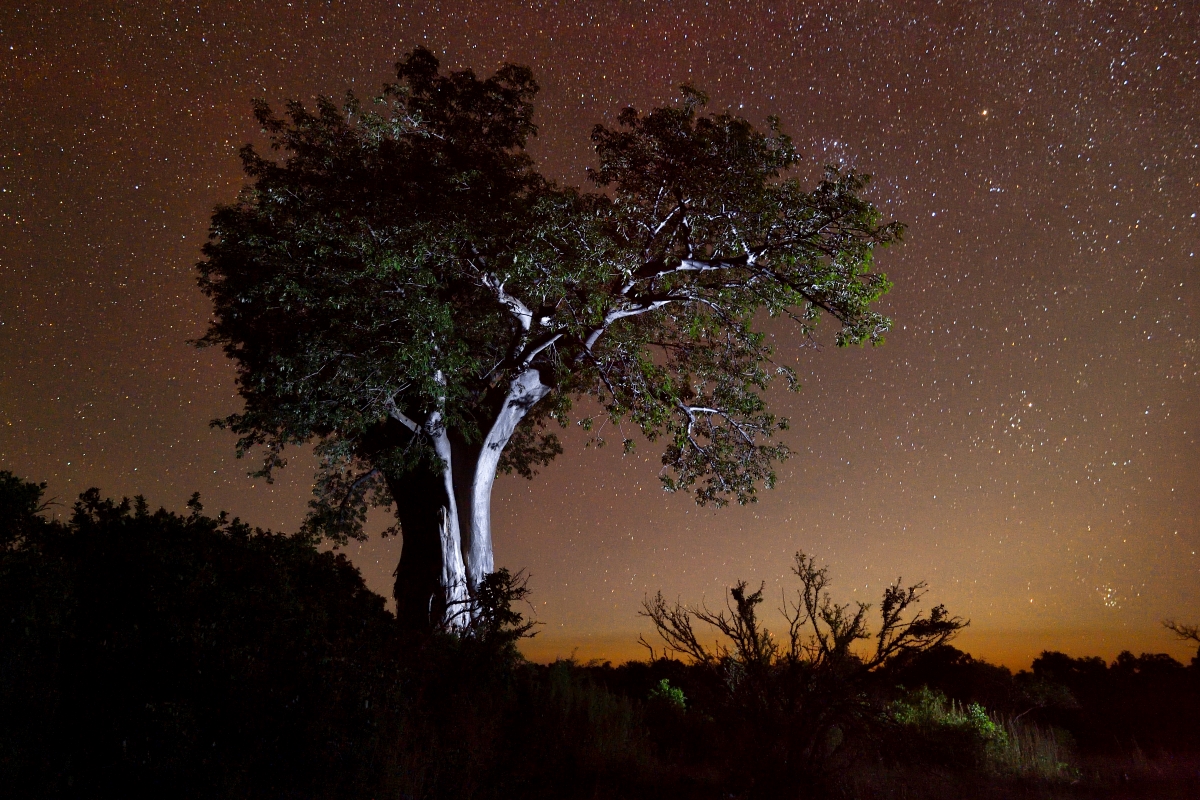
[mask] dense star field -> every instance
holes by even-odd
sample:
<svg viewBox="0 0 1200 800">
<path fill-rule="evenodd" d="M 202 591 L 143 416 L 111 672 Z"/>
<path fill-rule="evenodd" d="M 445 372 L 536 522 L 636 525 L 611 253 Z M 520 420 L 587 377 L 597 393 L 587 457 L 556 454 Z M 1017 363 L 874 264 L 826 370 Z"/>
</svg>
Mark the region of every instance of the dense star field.
<svg viewBox="0 0 1200 800">
<path fill-rule="evenodd" d="M 1020 668 L 1042 649 L 1111 657 L 1122 648 L 1192 654 L 1158 626 L 1165 616 L 1196 622 L 1200 605 L 1200 408 L 1194 403 L 1200 372 L 1200 11 L 1194 3 L 1014 2 L 456 3 L 43 4 L 0 11 L 0 393 L 0 467 L 40 481 L 65 505 L 90 485 L 180 509 L 191 492 L 258 525 L 294 531 L 307 504 L 312 462 L 298 453 L 273 487 L 245 477 L 255 463 L 234 459 L 232 434 L 208 429 L 208 420 L 238 411 L 231 366 L 218 351 L 188 345 L 204 332 L 210 309 L 194 281 L 213 206 L 233 200 L 244 182 L 236 148 L 257 137 L 250 101 L 375 93 L 403 52 L 424 44 L 449 68 L 489 74 L 505 61 L 529 65 L 542 86 L 533 151 L 547 176 L 582 186 L 591 157 L 589 130 L 629 104 L 645 109 L 673 101 L 682 82 L 709 92 L 712 110 L 730 109 L 758 124 L 777 113 L 818 176 L 822 163 L 851 166 L 876 176 L 869 196 L 888 216 L 910 224 L 906 244 L 882 253 L 877 264 L 896 284 L 881 308 L 897 322 L 884 348 L 857 350 L 801 341 L 785 324 L 768 323 L 782 358 L 796 364 L 806 386 L 800 395 L 772 394 L 795 455 L 757 505 L 711 510 L 660 490 L 657 447 L 585 449 L 583 433 L 565 435 L 566 453 L 532 483 L 510 476 L 498 481 L 494 525 L 498 565 L 528 570 L 542 633 L 528 648 L 535 655 L 637 656 L 638 606 L 647 592 L 714 601 L 737 578 L 766 582 L 774 596 L 798 547 L 828 563 L 841 598 L 872 600 L 895 577 L 928 581 L 932 598 L 973 622 L 958 646 Z M 401 542 L 375 539 L 350 551 L 371 586 L 387 595 Z"/>
</svg>

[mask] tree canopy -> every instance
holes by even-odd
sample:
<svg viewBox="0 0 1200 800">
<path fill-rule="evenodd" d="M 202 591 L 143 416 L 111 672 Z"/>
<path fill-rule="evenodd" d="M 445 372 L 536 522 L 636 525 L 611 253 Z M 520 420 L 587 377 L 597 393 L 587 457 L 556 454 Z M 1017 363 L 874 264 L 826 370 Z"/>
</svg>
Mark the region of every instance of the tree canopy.
<svg viewBox="0 0 1200 800">
<path fill-rule="evenodd" d="M 240 435 L 239 449 L 265 448 L 263 475 L 282 465 L 284 448 L 314 441 L 322 463 L 308 528 L 336 539 L 361 536 L 367 505 L 395 501 L 407 557 L 422 547 L 442 587 L 476 585 L 492 568 L 489 494 L 498 469 L 530 476 L 562 450 L 552 426 L 597 419 L 632 422 L 648 440 L 663 443 L 663 487 L 692 492 L 699 503 L 750 502 L 788 450 L 772 437 L 787 424 L 767 407 L 763 393 L 777 376 L 794 387 L 792 367 L 776 361 L 760 326 L 762 312 L 790 317 L 807 336 L 823 311 L 838 321 L 837 344 L 880 343 L 891 322 L 871 308 L 890 284 L 872 269 L 874 249 L 899 240 L 904 226 L 886 222 L 862 195 L 868 177 L 831 168 L 812 191 L 789 173 L 801 158 L 774 118 L 764 131 L 731 113 L 705 113 L 706 96 L 685 86 L 680 104 L 641 112 L 627 107 L 613 129 L 598 124 L 592 135 L 599 165 L 589 173 L 596 191 L 561 186 L 541 176 L 524 147 L 533 134 L 535 83 L 529 69 L 507 64 L 486 80 L 467 70 L 442 74 L 433 54 L 417 48 L 397 65 L 397 78 L 374 101 L 318 99 L 313 109 L 291 100 L 282 118 L 261 102 L 254 109 L 277 158 L 245 146 L 241 156 L 252 185 L 215 213 L 199 280 L 216 313 L 203 343 L 221 345 L 236 362 L 244 410 L 221 421 Z"/>
</svg>

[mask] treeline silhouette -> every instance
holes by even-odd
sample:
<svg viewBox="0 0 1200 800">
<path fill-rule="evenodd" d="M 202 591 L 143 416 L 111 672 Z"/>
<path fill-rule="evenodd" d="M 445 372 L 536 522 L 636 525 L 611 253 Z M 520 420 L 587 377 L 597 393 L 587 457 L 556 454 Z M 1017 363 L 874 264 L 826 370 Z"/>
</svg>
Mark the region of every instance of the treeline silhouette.
<svg viewBox="0 0 1200 800">
<path fill-rule="evenodd" d="M 232 518 L 206 516 L 196 497 L 185 514 L 150 510 L 144 499 L 113 501 L 92 490 L 81 495 L 65 522 L 46 519 L 42 487 L 0 471 L 0 784 L 6 797 L 341 798 L 842 797 L 1073 796 L 1107 789 L 1086 775 L 1086 756 L 1176 758 L 1200 753 L 1200 662 L 1185 666 L 1165 656 L 1122 654 L 1115 663 L 1044 653 L 1030 672 L 1014 674 L 937 642 L 864 669 L 864 660 L 757 669 L 735 648 L 707 662 L 660 658 L 623 665 L 525 662 L 514 645 L 528 625 L 519 614 L 523 585 L 503 572 L 490 585 L 475 627 L 457 635 L 403 631 L 343 554 L 320 552 L 309 539 L 254 529 Z"/>
<path fill-rule="evenodd" d="M 895 684 L 931 687 L 962 703 L 978 703 L 996 713 L 1054 726 L 1069 732 L 1082 751 L 1099 754 L 1119 754 L 1137 750 L 1151 756 L 1163 753 L 1200 753 L 1200 653 L 1186 666 L 1167 654 L 1143 654 L 1136 656 L 1125 650 L 1109 665 L 1100 657 L 1073 658 L 1060 652 L 1043 652 L 1032 664 L 1031 670 L 1014 674 L 1006 668 L 980 661 L 953 647 L 945 646 L 893 665 L 889 677 Z"/>
</svg>

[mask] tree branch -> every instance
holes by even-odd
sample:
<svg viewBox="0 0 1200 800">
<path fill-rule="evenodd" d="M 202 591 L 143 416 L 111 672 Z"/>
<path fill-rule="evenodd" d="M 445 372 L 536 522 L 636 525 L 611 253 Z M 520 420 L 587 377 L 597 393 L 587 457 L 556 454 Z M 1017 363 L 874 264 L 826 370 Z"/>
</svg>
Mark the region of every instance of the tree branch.
<svg viewBox="0 0 1200 800">
<path fill-rule="evenodd" d="M 510 310 L 526 333 L 530 330 L 534 316 L 533 312 L 519 299 L 505 292 L 503 283 L 495 275 L 485 272 L 481 272 L 481 280 L 484 286 L 494 291 L 499 302 Z"/>
<path fill-rule="evenodd" d="M 399 410 L 393 397 L 387 399 L 384 405 L 389 417 L 403 425 L 415 434 L 422 433 L 422 428 L 416 422 Z"/>
</svg>

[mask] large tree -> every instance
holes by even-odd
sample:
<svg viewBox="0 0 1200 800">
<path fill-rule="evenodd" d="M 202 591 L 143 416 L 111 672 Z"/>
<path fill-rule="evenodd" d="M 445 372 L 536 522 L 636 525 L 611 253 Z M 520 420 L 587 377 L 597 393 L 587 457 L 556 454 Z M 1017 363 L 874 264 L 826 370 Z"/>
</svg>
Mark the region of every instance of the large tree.
<svg viewBox="0 0 1200 800">
<path fill-rule="evenodd" d="M 241 156 L 252 185 L 214 213 L 199 282 L 216 309 L 204 343 L 221 345 L 236 362 L 244 410 L 221 421 L 240 435 L 239 452 L 262 446 L 268 478 L 288 446 L 314 442 L 321 462 L 307 527 L 334 540 L 361 536 L 368 506 L 393 503 L 404 544 L 395 587 L 400 615 L 414 622 L 446 621 L 493 568 L 490 497 L 498 469 L 530 476 L 562 450 L 550 426 L 567 424 L 580 400 L 592 419 L 630 420 L 649 441 L 664 441 L 662 482 L 668 491 L 690 490 L 700 503 L 750 502 L 788 450 L 770 438 L 787 423 L 770 412 L 762 396 L 775 376 L 795 387 L 793 370 L 776 363 L 759 325 L 766 315 L 790 317 L 809 336 L 823 311 L 839 322 L 838 344 L 879 342 L 891 323 L 870 307 L 890 286 L 871 266 L 873 251 L 903 234 L 860 196 L 867 177 L 830 169 L 812 192 L 788 175 L 800 156 L 774 119 L 765 131 L 730 113 L 706 114 L 704 94 L 685 87 L 680 105 L 620 114 L 617 128 L 597 126 L 592 134 L 599 165 L 589 176 L 601 191 L 562 187 L 542 177 L 526 151 L 538 88 L 527 68 L 507 65 L 485 80 L 466 70 L 443 75 L 433 54 L 418 48 L 397 64 L 397 79 L 373 102 L 317 100 L 314 109 L 292 100 L 282 118 L 261 102 L 254 109 L 277 158 L 246 146 Z"/>
</svg>

